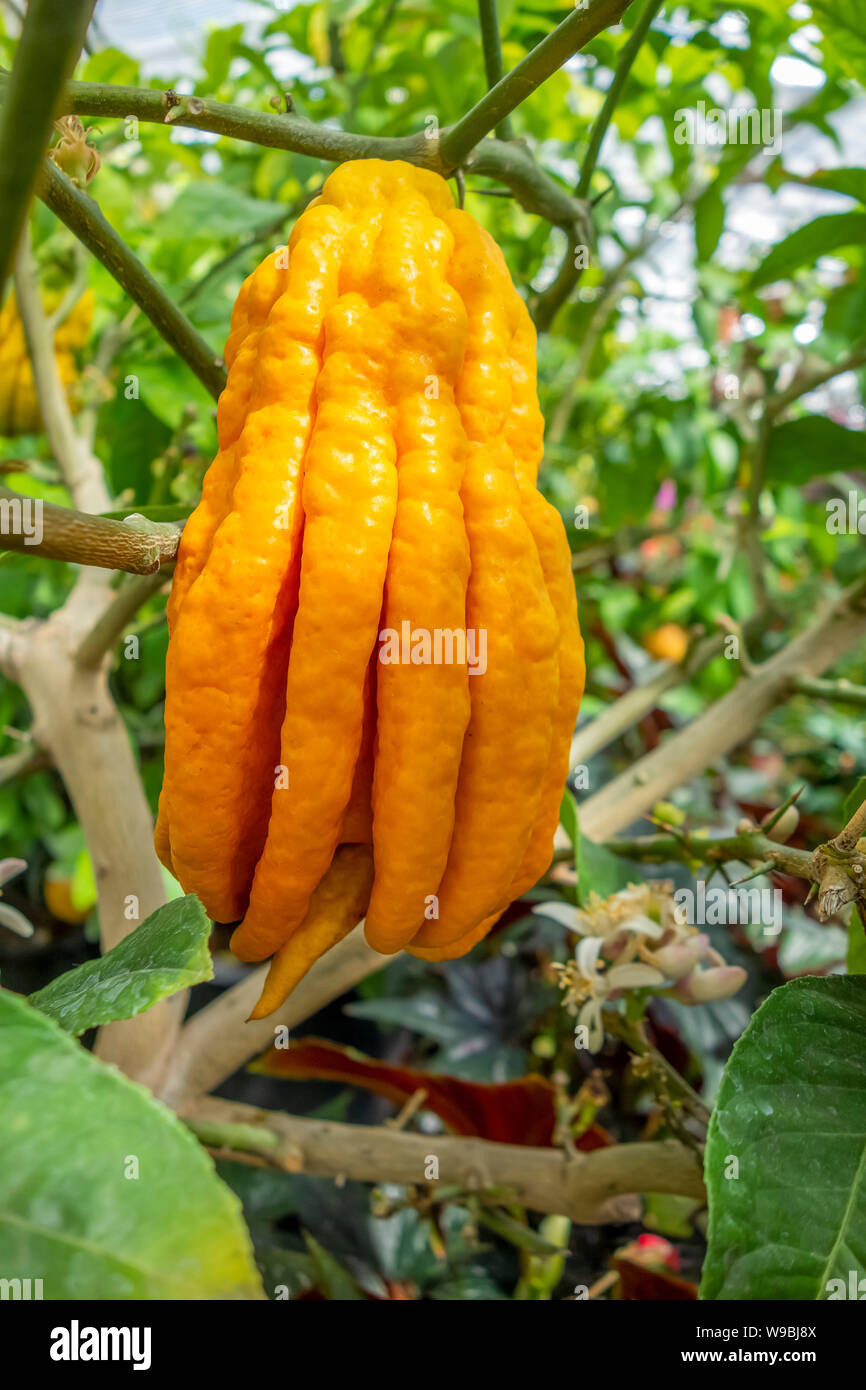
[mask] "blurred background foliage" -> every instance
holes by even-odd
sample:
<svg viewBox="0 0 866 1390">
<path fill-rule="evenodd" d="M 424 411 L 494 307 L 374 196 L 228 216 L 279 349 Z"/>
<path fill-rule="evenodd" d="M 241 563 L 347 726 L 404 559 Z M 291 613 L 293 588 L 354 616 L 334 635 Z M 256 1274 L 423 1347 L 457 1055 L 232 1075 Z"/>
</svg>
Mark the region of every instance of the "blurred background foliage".
<svg viewBox="0 0 866 1390">
<path fill-rule="evenodd" d="M 768 435 L 760 427 L 766 398 L 864 344 L 866 172 L 862 166 L 866 33 L 855 0 L 752 0 L 735 8 L 696 0 L 662 7 L 625 81 L 588 190 L 595 229 L 578 287 L 539 339 L 539 387 L 548 430 L 541 485 L 565 517 L 571 541 L 590 673 L 580 726 L 724 619 L 750 627 L 751 658 L 771 656 L 828 596 L 866 571 L 861 535 L 828 532 L 827 499 L 862 493 L 866 479 L 865 368 L 845 372 L 798 400 Z M 204 28 L 172 56 L 137 53 L 134 25 L 121 52 L 122 5 L 97 7 L 98 44 L 76 73 L 86 81 L 176 89 L 263 111 L 290 103 L 314 120 L 373 135 L 403 135 L 457 120 L 483 93 L 485 81 L 475 0 L 355 0 L 351 3 L 219 5 L 229 22 Z M 108 219 L 218 352 L 240 284 L 319 189 L 328 169 L 315 159 L 177 127 L 84 121 L 102 163 L 89 189 Z M 308 1296 L 546 1297 L 598 1269 L 609 1236 L 581 1230 L 567 1267 L 550 1263 L 564 1233 L 532 1249 L 530 1228 L 470 1240 L 478 1213 L 459 1206 L 393 1212 L 373 1238 L 365 1192 L 249 1173 L 235 1174 L 270 1266 Z M 310 1028 L 378 1056 L 479 1081 L 581 1072 L 550 963 L 567 958 L 569 936 L 554 923 L 517 908 L 470 959 L 434 968 L 407 959 L 365 982 L 348 1008 L 334 1006 Z M 33 214 L 36 253 L 46 286 L 84 279 L 96 295 L 93 335 L 79 362 L 84 403 L 98 409 L 95 443 L 118 508 L 190 510 L 215 447 L 214 403 L 99 264 L 78 254 L 69 233 L 38 203 Z M 671 799 L 689 827 L 732 828 L 744 813 L 759 818 L 803 784 L 795 843 L 810 847 L 837 828 L 864 761 L 862 718 L 852 706 L 796 694 L 735 752 Z M 85 846 L 60 780 L 46 768 L 0 784 L 0 843 L 29 868 L 3 892 L 38 928 L 29 942 L 2 936 L 0 964 L 9 987 L 30 990 L 93 950 L 94 885 Z M 798 973 L 841 968 L 846 948 L 841 923 L 821 929 L 803 908 L 804 883 L 785 884 L 785 929 L 771 950 L 738 931 L 724 953 L 750 970 L 749 987 L 734 999 L 696 1010 L 659 1004 L 654 1017 L 658 1046 L 710 1096 L 730 1044 L 771 985 Z M 607 88 L 642 6 L 632 5 L 623 25 L 600 35 L 515 111 L 511 126 L 549 172 L 573 190 Z M 165 634 L 163 594 L 138 614 L 136 659 L 119 650 L 111 678 L 154 808 L 160 783 Z M 530 305 L 553 281 L 566 250 L 565 235 L 468 170 L 465 205 L 494 235 Z M 588 764 L 592 791 L 734 685 L 741 666 L 721 656 L 660 698 L 659 706 Z M 387 1102 L 337 1085 L 242 1076 L 223 1093 L 372 1122 L 390 1112 Z M 783 134 L 771 146 L 682 142 L 683 113 L 700 105 L 777 111 Z M 70 588 L 72 571 L 42 559 L 5 555 L 0 564 L 0 610 L 46 616 Z M 591 1111 L 619 1137 L 637 1137 L 652 1123 L 652 1106 L 613 1043 L 604 1055 L 609 1099 Z M 68 503 L 42 435 L 0 439 L 0 470 L 12 488 Z M 546 0 L 499 0 L 506 70 L 569 12 Z M 0 682 L 0 759 L 20 750 L 30 719 L 20 691 Z M 646 1222 L 680 1240 L 686 1269 L 695 1269 L 701 1237 L 673 1202 Z M 219 945 L 217 985 L 200 987 L 203 1000 L 240 970 Z M 832 674 L 866 684 L 866 656 L 858 652 Z M 0 63 L 10 65 L 13 22 L 0 41 Z M 648 870 L 689 883 L 685 869 Z"/>
</svg>

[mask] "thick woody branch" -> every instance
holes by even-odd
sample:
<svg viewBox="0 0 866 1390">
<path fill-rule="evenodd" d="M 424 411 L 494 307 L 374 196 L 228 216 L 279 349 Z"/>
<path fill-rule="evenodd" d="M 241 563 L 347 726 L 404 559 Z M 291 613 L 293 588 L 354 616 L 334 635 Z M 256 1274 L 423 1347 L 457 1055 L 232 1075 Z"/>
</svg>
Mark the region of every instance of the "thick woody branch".
<svg viewBox="0 0 866 1390">
<path fill-rule="evenodd" d="M 695 643 L 681 662 L 665 662 L 660 670 L 646 682 L 625 692 L 594 719 L 579 729 L 571 744 L 571 768 L 584 765 L 596 754 L 636 725 L 657 706 L 660 699 L 669 691 L 688 681 L 690 677 L 724 652 L 725 635 L 715 634 L 703 638 Z M 759 620 L 753 619 L 746 627 L 746 633 L 757 631 L 760 625 Z"/>
<path fill-rule="evenodd" d="M 19 236 L 24 225 L 39 166 L 48 145 L 63 86 L 73 70 L 80 53 L 95 0 L 29 0 L 7 90 L 0 126 L 0 296 L 6 282 Z"/>
<path fill-rule="evenodd" d="M 161 872 L 153 847 L 152 820 L 129 738 L 108 688 L 106 666 L 86 670 L 75 663 L 75 651 L 105 605 L 105 588 L 79 583 L 63 607 L 29 630 L 16 645 L 16 677 L 31 705 L 33 740 L 50 758 L 64 782 L 90 853 L 98 894 L 98 912 L 103 950 L 108 950 L 166 900 Z M 96 1046 L 97 1055 L 118 1065 L 128 1075 L 154 1087 L 160 1080 L 172 1054 L 185 1003 L 185 992 L 154 1006 L 139 1017 L 101 1029 Z"/>
<path fill-rule="evenodd" d="M 29 232 L 26 228 L 18 247 L 15 263 L 15 284 L 17 304 L 23 327 L 44 429 L 67 487 L 75 503 L 88 511 L 98 511 L 108 506 L 108 499 L 102 467 L 76 433 L 55 357 L 53 327 L 45 315 L 30 245 Z"/>
<path fill-rule="evenodd" d="M 777 654 L 739 682 L 735 688 L 696 719 L 584 802 L 581 807 L 581 827 L 592 839 L 606 839 L 646 814 L 656 802 L 703 772 L 714 761 L 744 741 L 764 718 L 791 693 L 795 680 L 802 675 L 817 676 L 831 667 L 866 636 L 866 613 L 863 608 L 864 585 L 861 581 L 833 602 L 821 617 Z"/>
<path fill-rule="evenodd" d="M 41 502 L 41 537 L 37 539 L 24 533 L 20 527 L 7 527 L 0 534 L 0 549 L 107 569 L 115 569 L 135 574 L 150 575 L 175 558 L 180 536 L 180 528 L 170 523 L 149 522 L 144 519 L 120 521 Z M 24 500 L 21 494 L 0 485 L 0 502 L 5 512 L 15 513 Z"/>
<path fill-rule="evenodd" d="M 594 1225 L 631 1219 L 635 1212 L 634 1196 L 646 1192 L 663 1192 L 701 1199 L 705 1197 L 700 1163 L 693 1152 L 675 1141 L 641 1142 L 615 1145 L 586 1154 L 569 1155 L 559 1150 L 505 1144 L 465 1137 L 418 1135 L 384 1127 L 370 1127 L 297 1117 L 209 1097 L 180 1108 L 181 1116 L 197 1123 L 246 1126 L 246 1132 L 257 1129 L 277 1138 L 277 1149 L 268 1139 L 261 1148 L 277 1167 L 315 1176 L 430 1187 L 435 1196 L 435 1185 L 426 1178 L 431 1158 L 438 1160 L 438 1183 L 480 1193 L 493 1189 L 501 1202 L 503 1188 L 511 1201 L 535 1211 L 564 1214 L 576 1223 Z"/>
<path fill-rule="evenodd" d="M 268 969 L 267 964 L 249 973 L 245 978 L 196 1014 L 185 1026 L 160 1098 L 177 1108 L 210 1091 L 272 1044 L 279 1029 L 294 1028 L 368 975 L 390 963 L 396 957 L 380 955 L 367 945 L 361 925 L 343 942 L 320 958 L 277 1012 L 263 1020 L 246 1022 L 260 995 Z"/>
</svg>

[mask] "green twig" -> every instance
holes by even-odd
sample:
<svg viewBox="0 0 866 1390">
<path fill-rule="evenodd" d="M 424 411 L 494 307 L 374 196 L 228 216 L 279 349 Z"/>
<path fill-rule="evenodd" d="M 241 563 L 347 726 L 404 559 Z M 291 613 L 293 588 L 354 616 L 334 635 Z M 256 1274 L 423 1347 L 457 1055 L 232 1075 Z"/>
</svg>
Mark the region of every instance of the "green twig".
<svg viewBox="0 0 866 1390">
<path fill-rule="evenodd" d="M 243 1153 L 256 1154 L 273 1158 L 281 1146 L 278 1136 L 266 1128 L 240 1123 L 224 1123 L 188 1118 L 184 1122 L 206 1148 L 222 1149 Z"/>
<path fill-rule="evenodd" d="M 799 677 L 794 680 L 793 688 L 796 692 L 832 702 L 847 704 L 857 707 L 866 707 L 866 687 L 853 684 L 845 679 L 835 681 L 821 678 Z"/>
<path fill-rule="evenodd" d="M 622 1015 L 609 1010 L 604 1012 L 604 1028 L 609 1035 L 622 1041 L 635 1055 L 647 1059 L 661 1078 L 668 1093 L 666 1098 L 676 1100 L 696 1120 L 705 1127 L 709 1124 L 710 1112 L 688 1082 L 646 1038 L 641 1026 L 630 1022 Z"/>
<path fill-rule="evenodd" d="M 856 371 L 866 365 L 866 344 L 862 343 L 853 348 L 845 357 L 832 364 L 828 364 L 809 373 L 797 373 L 789 386 L 785 390 L 775 393 L 768 398 L 766 405 L 766 416 L 774 422 L 792 403 L 822 386 L 834 377 L 848 371 Z"/>
<path fill-rule="evenodd" d="M 85 669 L 95 669 L 120 636 L 125 633 L 131 618 L 138 612 L 139 608 L 165 584 L 168 577 L 169 565 L 164 565 L 151 574 L 134 576 L 122 583 L 113 600 L 81 643 L 76 654 L 77 665 Z"/>
<path fill-rule="evenodd" d="M 645 0 L 645 4 L 628 40 L 623 48 L 610 85 L 607 90 L 603 104 L 593 127 L 587 151 L 582 164 L 576 195 L 584 199 L 588 194 L 590 185 L 604 138 L 634 62 L 655 17 L 664 0 Z"/>
<path fill-rule="evenodd" d="M 446 174 L 451 172 L 440 154 L 440 142 L 421 133 L 404 137 L 382 137 L 353 134 L 315 123 L 299 115 L 254 111 L 209 99 L 183 97 L 171 107 L 171 124 L 210 132 L 262 146 L 288 150 L 333 163 L 362 158 L 399 159 Z M 563 227 L 572 227 L 583 206 L 561 184 L 538 166 L 529 150 L 515 142 L 484 139 L 472 155 L 472 172 L 495 178 L 505 185 L 527 210 Z M 141 121 L 165 124 L 169 109 L 165 92 L 97 83 L 68 83 L 62 109 L 68 113 L 105 119 L 134 117 Z M 7 80 L 0 73 L 0 97 Z"/>
<path fill-rule="evenodd" d="M 225 370 L 221 358 L 213 352 L 194 327 L 163 290 L 104 217 L 96 202 L 78 189 L 49 161 L 45 161 L 38 191 L 43 201 L 106 268 L 147 316 L 164 339 L 181 357 L 214 397 L 219 395 L 225 383 Z"/>
<path fill-rule="evenodd" d="M 478 0 L 479 19 L 488 89 L 491 89 L 502 80 L 504 73 L 499 23 L 496 0 Z M 506 116 L 496 127 L 496 134 L 499 139 L 508 140 L 512 138 L 511 120 Z"/>
<path fill-rule="evenodd" d="M 445 132 L 440 142 L 440 154 L 449 170 L 461 165 L 476 145 L 570 58 L 603 30 L 619 22 L 630 0 L 588 0 L 584 8 L 576 9 L 561 23 L 452 127 Z"/>
<path fill-rule="evenodd" d="M 812 854 L 806 851 L 779 844 L 757 829 L 732 835 L 712 838 L 680 831 L 678 835 L 666 834 L 628 838 L 620 837 L 604 842 L 604 848 L 624 858 L 660 863 L 677 861 L 721 865 L 727 862 L 741 861 L 745 862 L 770 861 L 776 870 L 811 880 L 815 878 Z"/>
<path fill-rule="evenodd" d="M 48 145 L 65 81 L 70 77 L 80 53 L 95 0 L 30 0 L 6 91 L 5 105 L 0 122 L 0 294 L 7 281 L 18 239 L 26 217 L 42 157 Z"/>
</svg>

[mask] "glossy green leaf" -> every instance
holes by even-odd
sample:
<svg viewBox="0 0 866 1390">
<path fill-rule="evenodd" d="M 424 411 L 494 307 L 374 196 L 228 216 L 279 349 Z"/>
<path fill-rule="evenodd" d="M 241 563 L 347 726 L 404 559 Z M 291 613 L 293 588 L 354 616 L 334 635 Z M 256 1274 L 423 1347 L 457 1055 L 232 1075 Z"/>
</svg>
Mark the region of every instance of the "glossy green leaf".
<svg viewBox="0 0 866 1390">
<path fill-rule="evenodd" d="M 136 1016 L 162 998 L 212 977 L 213 971 L 208 945 L 211 924 L 198 897 L 187 894 L 158 909 L 108 953 L 65 973 L 31 996 L 31 1003 L 67 1031 L 77 1036 L 89 1028 Z"/>
<path fill-rule="evenodd" d="M 849 167 L 845 168 L 819 170 L 807 180 L 810 185 L 837 192 L 855 199 L 866 204 L 866 169 Z"/>
<path fill-rule="evenodd" d="M 159 234 L 181 243 L 188 238 L 206 236 L 210 238 L 247 236 L 258 228 L 279 221 L 288 211 L 283 204 L 253 198 L 219 181 L 189 183 L 181 191 L 159 223 Z"/>
<path fill-rule="evenodd" d="M 35 1008 L 18 997 L 0 991 L 0 1269 L 5 1277 L 40 1277 L 46 1300 L 151 1300 L 246 1299 L 262 1296 L 239 1201 L 216 1175 L 210 1158 L 180 1121 L 145 1090 L 97 1060 Z"/>
<path fill-rule="evenodd" d="M 577 848 L 577 870 L 578 878 L 577 893 L 579 906 L 586 907 L 592 893 L 603 899 L 626 887 L 635 877 L 635 870 L 624 860 L 579 832 Z"/>
<path fill-rule="evenodd" d="M 813 265 L 818 258 L 845 247 L 861 245 L 866 241 L 866 212 L 852 211 L 821 216 L 794 231 L 772 248 L 752 275 L 751 284 L 756 287 L 787 277 L 802 266 Z"/>
<path fill-rule="evenodd" d="M 802 484 L 821 474 L 866 468 L 866 435 L 861 431 L 846 428 L 825 417 L 812 415 L 786 422 L 776 427 L 771 433 L 767 459 L 767 479 Z"/>
<path fill-rule="evenodd" d="M 849 975 L 856 976 L 866 975 L 866 929 L 859 909 L 855 906 L 852 910 L 848 926 L 848 944 L 846 964 Z"/>
<path fill-rule="evenodd" d="M 776 989 L 755 1014 L 727 1064 L 710 1126 L 705 1165 L 710 1208 L 709 1243 L 701 1291 L 703 1299 L 787 1300 L 827 1298 L 842 1286 L 866 1276 L 866 979 L 836 976 L 828 978 L 801 978 Z"/>
<path fill-rule="evenodd" d="M 812 0 L 811 7 L 814 17 L 824 36 L 825 44 L 847 74 L 861 83 L 866 83 L 866 31 L 864 27 L 861 0 Z"/>
</svg>

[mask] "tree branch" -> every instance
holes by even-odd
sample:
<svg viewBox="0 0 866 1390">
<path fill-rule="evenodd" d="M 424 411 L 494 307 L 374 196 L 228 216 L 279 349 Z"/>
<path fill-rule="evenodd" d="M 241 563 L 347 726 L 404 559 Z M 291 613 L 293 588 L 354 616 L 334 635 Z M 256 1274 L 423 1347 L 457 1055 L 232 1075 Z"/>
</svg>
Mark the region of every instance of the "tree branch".
<svg viewBox="0 0 866 1390">
<path fill-rule="evenodd" d="M 144 519 L 120 521 L 43 502 L 36 501 L 41 513 L 42 538 L 34 544 L 18 527 L 0 531 L 0 549 L 107 569 L 115 569 L 135 574 L 150 575 L 175 558 L 181 532 L 174 524 L 149 522 Z M 0 502 L 11 508 L 20 507 L 25 499 L 20 494 L 0 485 Z"/>
<path fill-rule="evenodd" d="M 847 704 L 866 709 L 866 687 L 855 685 L 843 678 L 837 681 L 805 677 L 795 678 L 793 685 L 794 692 L 837 703 Z"/>
<path fill-rule="evenodd" d="M 153 573 L 137 576 L 122 584 L 112 601 L 83 640 L 76 655 L 77 664 L 84 668 L 94 669 L 100 665 L 105 655 L 124 632 L 129 621 L 146 601 L 161 589 L 167 580 L 169 567 L 165 565 Z"/>
<path fill-rule="evenodd" d="M 280 1008 L 266 1019 L 246 1022 L 259 997 L 269 968 L 267 964 L 254 970 L 196 1014 L 185 1025 L 160 1097 L 175 1108 L 211 1091 L 273 1043 L 278 1029 L 295 1027 L 369 975 L 389 964 L 396 957 L 380 955 L 367 945 L 361 924 L 341 943 L 318 960 Z"/>
<path fill-rule="evenodd" d="M 491 89 L 502 80 L 504 73 L 500 32 L 496 0 L 478 0 L 478 8 L 485 67 L 488 89 Z M 496 127 L 496 136 L 504 141 L 512 138 L 511 122 L 506 116 Z"/>
<path fill-rule="evenodd" d="M 589 210 L 588 205 L 579 200 L 538 165 L 530 151 L 520 141 L 504 142 L 493 139 L 484 139 L 467 158 L 464 165 L 466 172 L 494 178 L 512 192 L 525 210 L 567 230 L 588 226 Z"/>
<path fill-rule="evenodd" d="M 588 195 L 592 177 L 605 135 L 634 62 L 655 17 L 662 5 L 663 0 L 645 0 L 644 8 L 637 19 L 631 34 L 623 48 L 610 85 L 607 90 L 603 104 L 593 127 L 587 151 L 582 164 L 576 195 L 584 199 Z"/>
<path fill-rule="evenodd" d="M 694 674 L 723 652 L 726 638 L 724 634 L 713 634 L 696 642 L 680 663 L 665 662 L 661 670 L 648 681 L 625 692 L 594 719 L 577 730 L 571 747 L 571 768 L 584 765 L 596 754 L 637 724 L 655 707 L 666 692 L 683 684 Z M 767 618 L 756 615 L 745 626 L 746 636 L 756 633 L 765 625 Z"/>
<path fill-rule="evenodd" d="M 5 107 L 0 118 L 0 245 L 0 296 L 6 284 L 17 242 L 26 218 L 40 163 L 46 150 L 64 86 L 78 60 L 95 0 L 29 0 L 11 74 L 7 82 Z"/>
<path fill-rule="evenodd" d="M 96 202 L 88 195 L 77 189 L 51 161 L 45 161 L 38 189 L 39 197 L 104 266 L 143 311 L 163 338 L 180 356 L 214 397 L 219 395 L 225 383 L 225 370 L 221 357 L 213 352 L 186 317 L 168 297 L 149 272 L 105 219 Z"/>
<path fill-rule="evenodd" d="M 102 469 L 76 433 L 55 357 L 53 331 L 44 311 L 30 244 L 29 229 L 25 229 L 18 246 L 15 264 L 15 284 L 17 305 L 23 327 L 44 428 L 56 460 L 73 501 L 86 510 L 98 511 L 108 506 L 108 498 Z"/>
<path fill-rule="evenodd" d="M 866 344 L 861 344 L 835 364 L 830 364 L 804 375 L 798 374 L 786 389 L 770 396 L 767 401 L 766 414 L 771 421 L 776 420 L 793 402 L 817 389 L 831 379 L 845 372 L 858 370 L 866 364 Z"/>
<path fill-rule="evenodd" d="M 172 109 L 170 124 L 207 131 L 259 145 L 303 153 L 333 164 L 360 158 L 401 159 L 446 175 L 449 171 L 441 157 L 439 142 L 422 133 L 404 137 L 380 137 L 355 134 L 320 125 L 294 114 L 277 115 L 196 97 L 182 97 Z M 528 149 L 517 143 L 483 139 L 471 158 L 471 171 L 497 179 L 510 189 L 526 210 L 559 225 L 571 227 L 583 206 L 567 189 L 537 165 Z M 171 105 L 164 92 L 105 84 L 73 82 L 67 85 L 63 109 L 69 113 L 106 118 L 134 118 L 165 125 Z"/>
<path fill-rule="evenodd" d="M 51 761 L 45 750 L 41 748 L 32 742 L 28 742 L 18 751 L 0 758 L 0 786 L 21 777 L 43 769 L 51 765 Z"/>
<path fill-rule="evenodd" d="M 619 837 L 604 842 L 605 848 L 621 857 L 654 863 L 695 862 L 707 865 L 719 865 L 736 861 L 747 863 L 767 863 L 780 872 L 817 882 L 811 852 L 779 844 L 758 829 L 742 831 L 732 835 L 708 837 L 679 829 L 676 834 L 662 833 L 631 838 Z"/>
<path fill-rule="evenodd" d="M 672 790 L 702 773 L 713 761 L 744 741 L 766 716 L 784 700 L 800 675 L 818 675 L 832 666 L 866 636 L 866 615 L 862 607 L 865 582 L 860 581 L 831 603 L 823 614 L 809 627 L 691 723 L 672 736 L 581 804 L 581 829 L 593 839 L 605 839 L 641 817 Z"/>
<path fill-rule="evenodd" d="M 439 142 L 427 139 L 426 132 L 404 137 L 380 137 L 347 132 L 320 125 L 293 113 L 257 112 L 209 99 L 99 83 L 69 83 L 63 108 L 70 113 L 105 118 L 135 117 L 146 121 L 182 125 L 248 141 L 263 146 L 290 150 L 335 163 L 364 158 L 403 159 L 447 175 L 464 162 L 472 148 L 571 56 L 606 27 L 619 21 L 629 0 L 589 0 L 586 8 L 576 10 L 452 128 L 443 132 Z"/>
<path fill-rule="evenodd" d="M 845 854 L 849 854 L 856 849 L 858 842 L 866 832 L 866 799 L 855 812 L 841 832 L 836 836 L 832 843 L 834 848 Z"/>
<path fill-rule="evenodd" d="M 63 109 L 72 114 L 102 118 L 136 118 L 145 122 L 188 127 L 246 141 L 260 146 L 288 150 L 333 163 L 362 158 L 404 159 L 413 163 L 438 168 L 437 143 L 427 139 L 424 132 L 404 137 L 383 137 L 352 133 L 319 124 L 295 113 L 260 112 L 206 98 L 184 96 L 153 90 L 99 83 L 74 82 L 67 85 Z"/>
<path fill-rule="evenodd" d="M 584 7 L 577 9 L 563 21 L 451 128 L 445 132 L 440 143 L 440 154 L 449 172 L 462 165 L 474 147 L 572 56 L 606 28 L 619 22 L 630 0 L 588 0 Z"/>
<path fill-rule="evenodd" d="M 258 1129 L 277 1136 L 279 1148 L 263 1143 L 261 1151 L 279 1167 L 316 1176 L 423 1187 L 428 1184 L 429 1157 L 438 1159 L 438 1184 L 477 1191 L 506 1189 L 512 1201 L 532 1210 L 566 1215 L 579 1224 L 596 1225 L 629 1219 L 635 1204 L 627 1199 L 642 1192 L 672 1193 L 704 1200 L 701 1165 L 693 1152 L 673 1140 L 619 1144 L 572 1156 L 559 1150 L 498 1143 L 475 1138 L 407 1133 L 387 1127 L 370 1127 L 294 1116 L 209 1097 L 180 1108 L 180 1115 L 194 1122 L 245 1126 L 245 1136 Z"/>
</svg>

